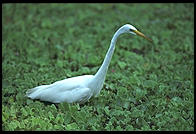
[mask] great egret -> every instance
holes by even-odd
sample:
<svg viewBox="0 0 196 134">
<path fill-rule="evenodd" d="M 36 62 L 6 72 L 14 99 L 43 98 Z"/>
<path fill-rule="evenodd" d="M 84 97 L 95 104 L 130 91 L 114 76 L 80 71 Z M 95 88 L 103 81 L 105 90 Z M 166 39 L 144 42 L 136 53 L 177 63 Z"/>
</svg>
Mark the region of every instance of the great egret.
<svg viewBox="0 0 196 134">
<path fill-rule="evenodd" d="M 101 66 L 98 71 L 95 75 L 86 75 L 69 78 L 52 83 L 54 84 L 47 85 L 43 85 L 30 89 L 26 92 L 27 97 L 31 98 L 32 99 L 39 99 L 43 101 L 46 101 L 54 103 L 59 103 L 63 102 L 72 103 L 74 102 L 83 103 L 87 101 L 93 96 L 97 97 L 99 94 L 101 89 L 102 89 L 106 75 L 108 68 L 110 62 L 114 51 L 116 42 L 118 37 L 122 34 L 125 33 L 129 33 L 134 35 L 138 35 L 150 41 L 152 41 L 151 39 L 147 37 L 142 33 L 138 31 L 135 27 L 129 24 L 125 24 L 117 30 L 113 37 L 111 41 L 111 43 L 104 60 Z"/>
</svg>

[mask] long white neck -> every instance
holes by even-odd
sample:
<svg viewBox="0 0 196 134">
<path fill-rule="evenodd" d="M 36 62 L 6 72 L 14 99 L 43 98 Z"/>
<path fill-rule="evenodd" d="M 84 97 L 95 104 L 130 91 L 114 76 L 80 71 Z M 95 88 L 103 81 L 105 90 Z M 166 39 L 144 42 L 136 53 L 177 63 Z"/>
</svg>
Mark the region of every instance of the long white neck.
<svg viewBox="0 0 196 134">
<path fill-rule="evenodd" d="M 94 90 L 94 94 L 97 96 L 102 88 L 103 86 L 106 75 L 111 59 L 115 49 L 115 45 L 118 37 L 119 37 L 120 34 L 122 34 L 122 29 L 121 29 L 122 27 L 118 29 L 114 35 L 111 41 L 110 46 L 108 50 L 104 60 L 101 66 L 98 71 L 95 75 L 94 80 L 94 86 L 95 84 Z"/>
</svg>

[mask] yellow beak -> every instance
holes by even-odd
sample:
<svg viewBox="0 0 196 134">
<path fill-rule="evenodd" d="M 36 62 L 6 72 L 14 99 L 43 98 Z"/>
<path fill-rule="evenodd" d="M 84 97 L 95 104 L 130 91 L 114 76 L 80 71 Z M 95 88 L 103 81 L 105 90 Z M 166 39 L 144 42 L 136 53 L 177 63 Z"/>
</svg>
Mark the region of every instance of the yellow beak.
<svg viewBox="0 0 196 134">
<path fill-rule="evenodd" d="M 134 32 L 138 35 L 150 41 L 151 43 L 152 41 L 153 40 L 149 38 L 142 33 L 136 30 L 134 31 L 132 32 Z"/>
</svg>

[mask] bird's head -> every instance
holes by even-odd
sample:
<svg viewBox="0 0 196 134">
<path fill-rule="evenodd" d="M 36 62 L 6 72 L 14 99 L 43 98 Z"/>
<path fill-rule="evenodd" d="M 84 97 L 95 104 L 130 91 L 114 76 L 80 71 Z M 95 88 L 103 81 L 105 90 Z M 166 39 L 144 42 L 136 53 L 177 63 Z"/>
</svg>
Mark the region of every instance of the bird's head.
<svg viewBox="0 0 196 134">
<path fill-rule="evenodd" d="M 122 33 L 131 33 L 131 34 L 140 36 L 152 42 L 152 40 L 139 31 L 133 26 L 129 24 L 124 24 L 126 25 L 122 26 Z"/>
</svg>

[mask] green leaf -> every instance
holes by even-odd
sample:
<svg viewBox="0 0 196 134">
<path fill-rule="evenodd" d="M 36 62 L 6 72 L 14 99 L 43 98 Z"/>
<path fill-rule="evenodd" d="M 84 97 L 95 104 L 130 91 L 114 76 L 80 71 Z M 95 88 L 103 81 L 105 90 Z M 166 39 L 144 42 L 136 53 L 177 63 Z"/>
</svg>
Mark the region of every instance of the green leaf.
<svg viewBox="0 0 196 134">
<path fill-rule="evenodd" d="M 127 131 L 133 131 L 134 129 L 132 125 L 127 125 L 126 128 Z"/>
<path fill-rule="evenodd" d="M 110 116 L 110 110 L 108 108 L 110 107 L 106 106 L 104 109 L 104 110 L 108 116 L 109 114 Z"/>
<path fill-rule="evenodd" d="M 28 113 L 23 107 L 21 110 L 23 115 L 26 116 L 28 115 Z"/>
<path fill-rule="evenodd" d="M 29 105 L 33 103 L 33 100 L 27 99 L 27 105 Z"/>
<path fill-rule="evenodd" d="M 54 120 L 55 119 L 52 113 L 51 112 L 50 110 L 48 113 L 48 116 L 50 120 Z"/>
<path fill-rule="evenodd" d="M 66 125 L 65 129 L 66 127 L 66 130 L 77 130 L 78 129 L 78 125 L 76 123 L 73 123 Z"/>
<path fill-rule="evenodd" d="M 52 26 L 52 24 L 50 20 L 46 19 L 47 20 L 43 20 L 41 24 L 42 27 L 45 28 L 51 28 Z"/>
<path fill-rule="evenodd" d="M 122 61 L 119 61 L 117 62 L 119 66 L 121 69 L 125 69 L 125 68 L 127 64 L 126 63 Z"/>
<path fill-rule="evenodd" d="M 136 87 L 134 93 L 135 91 L 136 99 L 138 100 L 142 98 L 147 94 L 147 90 L 145 89 L 143 89 Z"/>
<path fill-rule="evenodd" d="M 61 103 L 60 102 L 59 107 L 62 111 L 69 111 L 70 110 L 69 105 L 68 103 L 64 102 L 65 103 Z"/>
<path fill-rule="evenodd" d="M 71 117 L 71 116 L 70 112 L 66 112 L 63 118 L 64 118 L 65 124 L 71 123 L 70 122 L 72 118 Z"/>
<path fill-rule="evenodd" d="M 147 88 L 154 88 L 157 84 L 157 82 L 152 80 L 146 80 L 145 82 L 144 80 L 143 86 Z"/>
<path fill-rule="evenodd" d="M 115 130 L 122 131 L 124 130 L 119 126 L 117 126 Z"/>
</svg>

